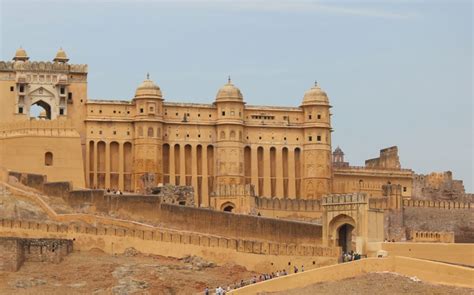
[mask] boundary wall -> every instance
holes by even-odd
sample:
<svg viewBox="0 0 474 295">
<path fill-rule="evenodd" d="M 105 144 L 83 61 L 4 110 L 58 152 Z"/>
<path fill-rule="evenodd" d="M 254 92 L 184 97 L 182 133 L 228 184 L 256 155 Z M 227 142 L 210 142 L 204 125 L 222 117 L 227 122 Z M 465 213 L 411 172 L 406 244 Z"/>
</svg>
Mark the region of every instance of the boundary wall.
<svg viewBox="0 0 474 295">
<path fill-rule="evenodd" d="M 48 185 L 41 176 L 10 172 L 10 175 L 20 179 L 21 183 L 32 187 L 36 187 L 47 194 L 63 198 L 71 207 L 80 212 L 93 213 L 84 215 L 97 216 L 92 214 L 97 212 L 117 216 L 123 219 L 135 220 L 168 228 L 190 231 L 236 239 L 267 241 L 278 243 L 294 244 L 301 245 L 305 244 L 322 245 L 322 226 L 313 223 L 240 214 L 236 214 L 208 209 L 167 204 L 162 202 L 160 196 L 120 195 L 108 195 L 99 190 L 88 190 L 61 192 L 68 186 L 67 182 L 58 182 Z M 28 197 L 34 201 L 41 199 L 40 194 L 31 193 Z M 74 214 L 80 220 L 91 218 Z M 49 211 L 54 211 L 43 201 L 42 207 L 47 207 Z M 65 220 L 74 221 L 70 217 Z M 58 214 L 52 213 L 56 217 Z"/>
<path fill-rule="evenodd" d="M 474 209 L 474 204 L 469 202 L 465 202 L 445 201 L 441 201 L 419 200 L 403 200 L 403 207 L 422 207 L 427 208 L 452 209 Z"/>
<path fill-rule="evenodd" d="M 274 271 L 275 269 L 287 267 L 288 263 L 301 264 L 314 267 L 336 263 L 339 255 L 338 248 L 271 243 L 247 240 L 228 239 L 223 237 L 160 229 L 139 229 L 98 226 L 71 225 L 4 219 L 0 219 L 0 236 L 7 237 L 36 238 L 57 238 L 74 240 L 74 249 L 79 251 L 97 248 L 107 253 L 123 253 L 127 248 L 132 247 L 143 253 L 153 254 L 180 258 L 187 255 L 197 255 L 213 261 L 219 264 L 237 262 L 251 270 L 260 271 Z"/>
<path fill-rule="evenodd" d="M 468 243 L 415 243 L 407 242 L 385 243 L 380 243 L 380 249 L 387 251 L 389 256 L 402 256 L 443 262 L 474 267 L 474 244 Z"/>
<path fill-rule="evenodd" d="M 304 287 L 321 282 L 335 281 L 358 276 L 374 272 L 394 272 L 406 276 L 415 276 L 425 282 L 462 287 L 474 288 L 474 282 L 472 278 L 474 275 L 474 269 L 470 268 L 429 261 L 405 257 L 395 256 L 386 258 L 369 258 L 346 263 L 323 267 L 281 277 L 247 286 L 232 291 L 228 294 L 263 294 L 267 292 L 280 292 Z"/>
</svg>

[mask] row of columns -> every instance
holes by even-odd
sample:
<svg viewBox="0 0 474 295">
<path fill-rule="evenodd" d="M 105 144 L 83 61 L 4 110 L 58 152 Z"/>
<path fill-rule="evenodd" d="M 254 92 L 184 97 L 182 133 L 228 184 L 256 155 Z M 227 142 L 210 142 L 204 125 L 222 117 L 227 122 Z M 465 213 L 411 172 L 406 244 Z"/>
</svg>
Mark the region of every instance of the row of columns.
<svg viewBox="0 0 474 295">
<path fill-rule="evenodd" d="M 288 148 L 287 159 L 286 172 L 285 174 L 284 167 L 283 148 L 275 148 L 275 158 L 274 162 L 275 168 L 274 172 L 276 184 L 275 190 L 273 195 L 281 198 L 285 197 L 292 198 L 298 198 L 301 194 L 301 192 L 297 192 L 296 183 L 301 177 L 301 155 L 300 153 L 300 163 L 297 163 L 295 159 L 295 151 L 299 148 Z M 260 195 L 266 197 L 272 197 L 272 166 L 271 151 L 272 147 L 268 146 L 251 146 L 251 163 L 252 169 L 250 169 L 251 173 L 251 182 L 255 187 L 255 191 Z M 263 172 L 259 171 L 258 158 L 258 150 L 263 148 Z M 285 196 L 284 183 L 284 179 L 288 179 L 287 197 Z M 259 175 L 263 175 L 263 188 L 259 187 Z M 299 175 L 296 174 L 297 170 L 300 171 Z M 247 165 L 250 163 L 245 163 L 243 164 Z"/>
<path fill-rule="evenodd" d="M 209 164 L 208 146 L 214 152 L 214 146 L 210 145 L 180 144 L 169 144 L 169 157 L 168 162 L 169 171 L 165 172 L 165 176 L 169 176 L 169 183 L 175 185 L 186 185 L 186 176 L 191 177 L 191 183 L 187 183 L 194 187 L 196 202 L 198 206 L 209 207 L 209 194 L 214 189 L 209 186 L 209 179 L 214 177 L 214 155 L 212 155 L 212 167 L 209 167 L 208 162 Z M 189 160 L 191 163 L 191 174 L 186 174 L 186 164 Z M 187 160 L 186 153 L 187 146 L 191 148 L 191 158 Z M 198 177 L 201 177 L 201 192 L 198 191 Z M 179 155 L 176 155 L 175 150 L 176 145 L 179 147 Z M 200 147 L 201 153 L 199 159 L 197 153 L 198 147 Z M 179 168 L 176 167 L 176 159 L 179 159 Z M 198 168 L 198 164 L 200 164 L 201 170 L 199 174 Z M 179 183 L 176 182 L 176 176 L 179 176 Z"/>
<path fill-rule="evenodd" d="M 86 166 L 87 176 L 86 182 L 88 187 L 103 188 L 119 189 L 123 191 L 126 190 L 132 190 L 131 182 L 132 168 L 132 144 L 127 141 L 90 141 L 86 146 L 86 153 L 87 157 L 85 162 Z M 118 144 L 118 150 L 117 159 L 111 159 L 111 144 Z M 111 177 L 112 173 L 118 175 L 118 188 L 111 184 Z M 111 161 L 114 160 L 118 161 L 118 171 L 111 171 Z M 125 161 L 127 156 L 130 157 L 130 161 L 129 165 L 130 167 L 129 171 L 125 171 Z M 130 145 L 129 155 L 125 155 L 124 145 Z M 104 183 L 99 183 L 99 174 L 104 174 Z M 105 169 L 101 170 L 100 164 L 99 160 L 103 160 Z M 99 154 L 99 147 L 102 147 L 103 146 L 104 150 L 103 154 Z M 125 175 L 129 176 L 127 180 L 128 184 L 125 184 Z"/>
</svg>

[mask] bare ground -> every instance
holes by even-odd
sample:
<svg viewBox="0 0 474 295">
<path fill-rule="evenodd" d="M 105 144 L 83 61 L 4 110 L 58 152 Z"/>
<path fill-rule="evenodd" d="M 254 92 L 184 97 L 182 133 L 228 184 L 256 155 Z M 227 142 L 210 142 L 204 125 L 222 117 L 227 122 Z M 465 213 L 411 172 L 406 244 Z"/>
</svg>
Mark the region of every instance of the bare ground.
<svg viewBox="0 0 474 295">
<path fill-rule="evenodd" d="M 105 254 L 99 250 L 85 252 L 75 252 L 66 257 L 61 263 L 57 264 L 34 262 L 26 262 L 18 272 L 0 272 L 0 294 L 139 294 L 194 294 L 203 291 L 207 285 L 211 289 L 220 285 L 225 286 L 256 275 L 237 265 L 216 266 L 198 257 L 189 257 L 185 259 L 178 259 L 152 255 L 135 254 L 114 256 Z"/>
<path fill-rule="evenodd" d="M 456 294 L 463 295 L 474 294 L 474 289 L 464 288 L 460 288 L 442 285 L 437 285 L 421 282 L 415 278 L 411 278 L 392 273 L 370 273 L 365 275 L 337 281 L 313 284 L 306 287 L 290 290 L 284 292 L 266 293 L 261 294 L 295 295 L 326 294 L 330 295 L 351 294 L 418 294 L 435 295 Z"/>
</svg>

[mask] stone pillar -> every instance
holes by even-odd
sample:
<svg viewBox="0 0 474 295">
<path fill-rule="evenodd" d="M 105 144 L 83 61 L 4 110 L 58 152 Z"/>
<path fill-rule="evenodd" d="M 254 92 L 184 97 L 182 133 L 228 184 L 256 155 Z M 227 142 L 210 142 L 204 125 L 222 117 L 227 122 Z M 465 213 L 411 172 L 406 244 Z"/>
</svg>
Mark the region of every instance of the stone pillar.
<svg viewBox="0 0 474 295">
<path fill-rule="evenodd" d="M 276 167 L 275 165 L 276 171 L 276 197 L 279 198 L 283 198 L 284 196 L 283 174 L 283 161 L 282 148 L 280 147 L 276 147 Z"/>
<path fill-rule="evenodd" d="M 96 141 L 94 141 L 93 162 L 93 170 L 92 168 L 93 174 L 93 186 L 98 187 L 98 175 L 97 171 L 98 165 L 98 157 L 97 159 L 98 153 L 97 149 L 98 147 L 98 142 Z"/>
<path fill-rule="evenodd" d="M 192 159 L 191 164 L 191 172 L 192 176 L 191 183 L 193 187 L 194 191 L 195 204 L 199 207 L 200 207 L 201 203 L 201 198 L 199 198 L 198 187 L 197 166 L 197 160 L 198 162 L 197 155 L 197 149 L 196 145 L 193 144 L 191 147 L 191 155 Z"/>
<path fill-rule="evenodd" d="M 186 185 L 186 163 L 185 145 L 180 145 L 180 181 L 179 185 Z"/>
<path fill-rule="evenodd" d="M 288 152 L 288 180 L 289 178 L 288 185 L 288 196 L 291 200 L 296 198 L 296 187 L 295 166 L 295 156 L 294 149 L 289 149 Z"/>
<path fill-rule="evenodd" d="M 119 188 L 122 192 L 124 189 L 124 144 L 125 143 L 121 142 L 119 144 L 119 172 L 118 170 L 119 176 Z"/>
<path fill-rule="evenodd" d="M 252 145 L 251 150 L 251 176 L 251 182 L 254 186 L 255 192 L 258 196 L 259 189 L 258 172 L 258 147 L 253 147 Z"/>
<path fill-rule="evenodd" d="M 174 185 L 175 183 L 175 157 L 174 144 L 170 144 L 169 153 L 169 180 L 170 184 Z"/>
<path fill-rule="evenodd" d="M 201 157 L 202 161 L 201 167 L 202 165 L 202 181 L 201 185 L 202 193 L 202 206 L 205 207 L 209 207 L 210 203 L 209 199 L 208 180 L 208 168 L 207 149 L 207 145 L 203 145 L 202 149 L 202 153 Z"/>
<path fill-rule="evenodd" d="M 90 143 L 88 142 L 86 142 L 86 151 L 85 164 L 85 168 L 86 174 L 85 172 L 86 178 L 86 186 L 90 188 L 91 187 L 90 178 L 90 171 L 91 173 L 90 165 L 91 167 L 90 158 Z"/>
<path fill-rule="evenodd" d="M 270 197 L 271 195 L 271 168 L 270 151 L 270 147 L 265 146 L 264 149 L 264 153 L 263 157 L 264 161 L 264 188 L 263 192 L 265 197 Z"/>
<path fill-rule="evenodd" d="M 110 148 L 110 142 L 107 141 L 105 144 L 105 184 L 105 189 L 110 188 Z"/>
</svg>

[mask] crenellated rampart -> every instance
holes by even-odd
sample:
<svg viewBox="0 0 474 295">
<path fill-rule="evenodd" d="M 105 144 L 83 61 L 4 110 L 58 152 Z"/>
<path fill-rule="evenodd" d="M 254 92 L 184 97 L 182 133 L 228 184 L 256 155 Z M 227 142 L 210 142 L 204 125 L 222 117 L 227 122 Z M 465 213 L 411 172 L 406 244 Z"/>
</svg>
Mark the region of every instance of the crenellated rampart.
<svg viewBox="0 0 474 295">
<path fill-rule="evenodd" d="M 179 244 L 186 244 L 204 247 L 216 247 L 229 249 L 235 251 L 263 255 L 306 256 L 337 257 L 339 253 L 338 248 L 332 248 L 320 246 L 279 243 L 242 239 L 231 239 L 220 236 L 194 233 L 160 228 L 141 229 L 127 226 L 125 223 L 121 227 L 113 226 L 95 226 L 39 222 L 35 221 L 20 220 L 0 219 L 1 232 L 6 233 L 10 230 L 20 233 L 22 229 L 28 231 L 47 236 L 72 237 L 76 234 L 87 235 L 92 237 L 97 236 L 108 236 L 133 238 L 139 240 L 143 240 L 161 242 Z"/>
<path fill-rule="evenodd" d="M 451 210 L 458 209 L 469 209 L 474 208 L 473 204 L 469 202 L 463 202 L 445 201 L 441 201 L 419 200 L 403 200 L 403 206 L 406 207 L 432 208 L 443 209 L 447 209 Z"/>
</svg>

